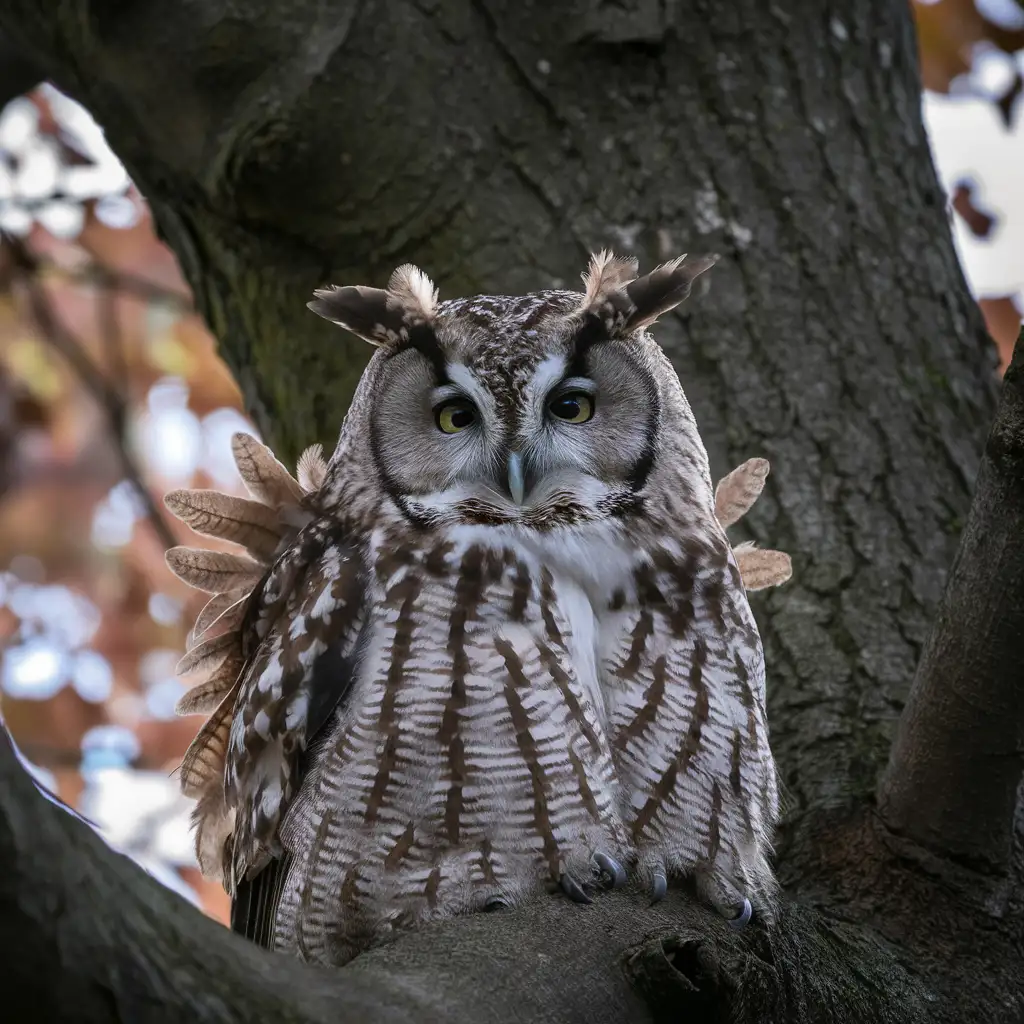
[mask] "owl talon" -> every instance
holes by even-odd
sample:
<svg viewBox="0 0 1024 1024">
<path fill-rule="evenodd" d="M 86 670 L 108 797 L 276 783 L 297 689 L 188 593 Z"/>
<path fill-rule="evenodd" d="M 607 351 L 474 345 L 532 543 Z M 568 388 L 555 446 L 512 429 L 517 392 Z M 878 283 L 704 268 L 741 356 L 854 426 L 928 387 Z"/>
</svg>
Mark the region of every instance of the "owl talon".
<svg viewBox="0 0 1024 1024">
<path fill-rule="evenodd" d="M 560 881 L 560 885 L 564 893 L 573 901 L 582 904 L 590 904 L 592 901 L 580 885 L 569 874 L 562 874 Z"/>
<path fill-rule="evenodd" d="M 752 906 L 749 899 L 744 898 L 741 913 L 735 917 L 727 920 L 729 927 L 735 930 L 741 930 L 749 923 L 752 917 Z"/>
<path fill-rule="evenodd" d="M 665 874 L 661 872 L 654 873 L 652 892 L 652 903 L 658 902 L 665 898 L 667 891 L 667 878 Z"/>
<path fill-rule="evenodd" d="M 624 885 L 627 879 L 626 872 L 619 862 L 602 852 L 598 852 L 593 855 L 593 859 L 599 868 L 609 879 L 611 888 L 616 889 Z"/>
</svg>

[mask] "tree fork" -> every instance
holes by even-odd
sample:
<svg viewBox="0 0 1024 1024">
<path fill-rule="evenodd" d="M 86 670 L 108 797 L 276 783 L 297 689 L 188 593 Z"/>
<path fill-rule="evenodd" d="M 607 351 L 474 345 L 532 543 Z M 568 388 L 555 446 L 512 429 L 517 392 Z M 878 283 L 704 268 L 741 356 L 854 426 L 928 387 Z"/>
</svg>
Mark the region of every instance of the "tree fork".
<svg viewBox="0 0 1024 1024">
<path fill-rule="evenodd" d="M 996 418 L 984 450 L 974 498 L 930 640 L 922 655 L 879 792 L 879 807 L 889 829 L 931 851 L 982 871 L 1006 876 L 1010 868 L 1015 809 L 1024 770 L 1024 330 L 1004 377 Z"/>
</svg>

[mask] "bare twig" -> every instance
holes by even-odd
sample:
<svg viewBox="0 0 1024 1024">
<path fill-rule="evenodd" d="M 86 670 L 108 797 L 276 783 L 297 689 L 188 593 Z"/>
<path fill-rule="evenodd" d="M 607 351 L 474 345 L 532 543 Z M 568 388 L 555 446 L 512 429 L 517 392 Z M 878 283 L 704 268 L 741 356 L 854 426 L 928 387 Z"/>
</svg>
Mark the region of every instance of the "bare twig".
<svg viewBox="0 0 1024 1024">
<path fill-rule="evenodd" d="M 51 771 L 66 769 L 80 769 L 82 762 L 82 751 L 78 748 L 70 748 L 29 740 L 18 740 L 18 747 L 21 754 L 37 767 Z"/>
<path fill-rule="evenodd" d="M 177 541 L 156 503 L 143 482 L 141 471 L 126 441 L 124 430 L 127 419 L 127 407 L 123 396 L 108 380 L 75 336 L 61 324 L 39 279 L 40 263 L 21 240 L 5 236 L 4 243 L 27 291 L 33 315 L 45 340 L 67 359 L 87 389 L 104 409 L 114 435 L 123 472 L 143 502 L 148 518 L 164 546 L 173 547 Z"/>
<path fill-rule="evenodd" d="M 114 380 L 114 385 L 119 394 L 124 395 L 128 387 L 128 371 L 123 344 L 123 340 L 117 306 L 118 291 L 105 288 L 98 297 L 97 310 L 100 331 L 105 343 L 110 371 Z M 119 424 L 119 439 L 123 444 L 125 423 Z"/>
<path fill-rule="evenodd" d="M 81 769 L 84 763 L 83 751 L 79 748 L 70 748 L 31 739 L 18 741 L 20 750 L 31 763 L 41 768 L 53 771 L 66 769 L 77 770 Z M 129 767 L 134 770 L 159 772 L 164 770 L 164 761 L 151 759 L 143 755 L 131 760 Z"/>
<path fill-rule="evenodd" d="M 91 263 L 83 268 L 69 269 L 51 261 L 37 259 L 37 265 L 43 274 L 54 274 L 73 281 L 86 284 L 112 292 L 127 294 L 157 305 L 165 305 L 182 313 L 194 312 L 194 307 L 188 295 L 165 287 L 132 274 L 113 270 L 99 263 Z"/>
<path fill-rule="evenodd" d="M 1024 634 L 1024 330 L 1003 380 L 1002 397 L 979 471 L 976 493 L 932 635 L 920 662 L 879 793 L 880 811 L 889 828 L 926 848 L 984 870 L 1003 872 L 1009 865 L 1016 794 L 1024 771 L 1024 674 L 1021 645 Z"/>
</svg>

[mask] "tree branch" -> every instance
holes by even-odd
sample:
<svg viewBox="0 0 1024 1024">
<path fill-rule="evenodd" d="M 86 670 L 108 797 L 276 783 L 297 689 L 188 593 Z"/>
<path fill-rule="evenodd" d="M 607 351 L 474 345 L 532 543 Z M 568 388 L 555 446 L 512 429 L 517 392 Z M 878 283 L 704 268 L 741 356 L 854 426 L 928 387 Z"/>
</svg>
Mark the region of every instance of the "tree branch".
<svg viewBox="0 0 1024 1024">
<path fill-rule="evenodd" d="M 141 277 L 109 268 L 98 262 L 91 263 L 81 268 L 70 270 L 50 261 L 37 258 L 37 266 L 43 275 L 53 274 L 115 294 L 124 293 L 155 305 L 164 305 L 182 314 L 194 312 L 190 297 L 186 294 L 160 285 Z"/>
<path fill-rule="evenodd" d="M 0 974 L 6 1001 L 33 1008 L 39 1020 L 100 1024 L 192 1021 L 201 1024 L 271 1020 L 285 1024 L 406 1024 L 442 1021 L 452 1024 L 604 1024 L 677 1020 L 768 1024 L 827 1020 L 834 1024 L 955 1020 L 872 934 L 798 907 L 787 908 L 772 934 L 756 926 L 735 934 L 717 915 L 675 893 L 654 908 L 639 892 L 609 892 L 584 909 L 554 895 L 510 912 L 474 915 L 413 931 L 335 971 L 316 970 L 287 957 L 267 953 L 217 925 L 107 846 L 87 825 L 43 798 L 19 762 L 5 729 L 0 726 L 0 944 L 19 955 L 5 958 Z"/>
<path fill-rule="evenodd" d="M 27 291 L 33 316 L 45 341 L 65 358 L 76 372 L 83 385 L 100 405 L 107 417 L 124 474 L 143 504 L 149 522 L 166 548 L 174 546 L 177 541 L 166 520 L 143 481 L 141 469 L 129 448 L 126 437 L 127 409 L 125 400 L 119 390 L 109 382 L 100 368 L 95 364 L 77 338 L 59 322 L 40 280 L 40 262 L 19 239 L 5 237 L 4 243 L 12 258 L 12 263 Z M 108 347 L 116 343 L 117 338 L 107 338 Z"/>
<path fill-rule="evenodd" d="M 879 793 L 881 814 L 891 830 L 929 849 L 983 870 L 1005 872 L 1009 866 L 1015 804 L 1024 768 L 1024 676 L 1022 646 L 1024 635 L 1024 330 L 1003 380 L 1002 396 L 979 471 L 976 493 L 933 632 L 920 662 Z"/>
</svg>

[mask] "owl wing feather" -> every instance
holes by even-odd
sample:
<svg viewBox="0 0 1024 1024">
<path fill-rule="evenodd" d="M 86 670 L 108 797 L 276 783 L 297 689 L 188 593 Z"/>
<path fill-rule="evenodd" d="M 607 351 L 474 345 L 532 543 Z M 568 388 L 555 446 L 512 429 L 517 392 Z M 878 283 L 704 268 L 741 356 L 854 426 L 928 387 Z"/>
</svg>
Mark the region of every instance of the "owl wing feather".
<svg viewBox="0 0 1024 1024">
<path fill-rule="evenodd" d="M 237 883 L 235 894 L 231 900 L 230 927 L 232 931 L 243 936 L 262 948 L 268 949 L 272 947 L 277 908 L 292 859 L 290 854 L 285 851 L 278 857 L 272 858 L 253 879 L 242 879 Z"/>
<path fill-rule="evenodd" d="M 727 528 L 742 519 L 761 494 L 770 469 L 770 463 L 766 459 L 755 458 L 746 461 L 719 481 L 714 492 L 716 517 L 723 528 Z M 747 541 L 734 546 L 733 552 L 744 588 L 748 591 L 760 590 L 780 585 L 792 577 L 792 564 L 790 556 L 784 552 L 768 549 L 758 549 L 753 542 Z"/>
<path fill-rule="evenodd" d="M 316 522 L 304 529 L 267 575 L 258 600 L 251 607 L 247 635 L 253 638 L 235 701 L 225 768 L 226 805 L 234 810 L 233 865 L 235 884 L 231 926 L 261 944 L 269 944 L 277 900 L 289 865 L 278 835 L 280 824 L 299 789 L 310 762 L 310 746 L 344 700 L 355 674 L 365 603 L 362 558 L 337 527 Z"/>
<path fill-rule="evenodd" d="M 316 522 L 319 489 L 327 472 L 320 445 L 308 449 L 299 460 L 297 481 L 266 446 L 247 434 L 234 435 L 232 453 L 250 499 L 208 490 L 175 490 L 164 498 L 169 511 L 200 534 L 241 546 L 246 554 L 178 547 L 167 552 L 167 565 L 183 582 L 212 595 L 192 627 L 178 673 L 192 677 L 192 688 L 178 701 L 178 714 L 210 714 L 182 761 L 180 776 L 183 793 L 198 799 L 192 815 L 198 863 L 205 876 L 220 879 L 230 890 L 234 876 L 235 808 L 228 803 L 225 774 L 227 757 L 244 678 L 252 679 L 254 662 L 271 627 L 285 614 L 300 571 L 309 564 L 311 525 Z M 311 729 L 299 730 L 299 747 Z M 330 706 L 330 695 L 319 697 L 323 706 Z M 329 540 L 329 531 L 321 531 L 321 540 Z"/>
</svg>

